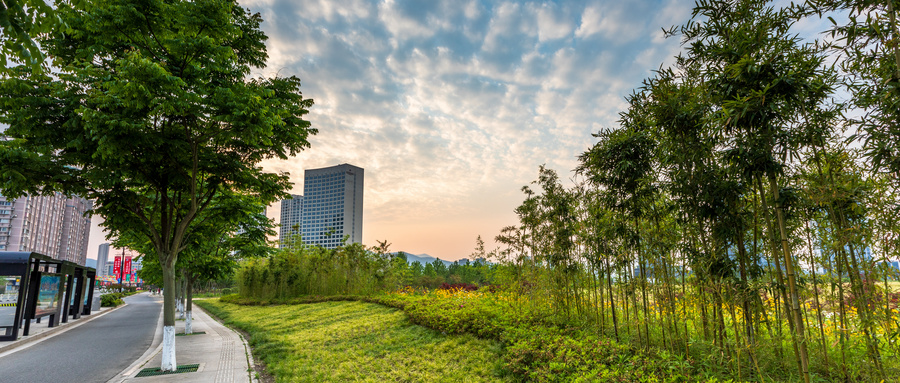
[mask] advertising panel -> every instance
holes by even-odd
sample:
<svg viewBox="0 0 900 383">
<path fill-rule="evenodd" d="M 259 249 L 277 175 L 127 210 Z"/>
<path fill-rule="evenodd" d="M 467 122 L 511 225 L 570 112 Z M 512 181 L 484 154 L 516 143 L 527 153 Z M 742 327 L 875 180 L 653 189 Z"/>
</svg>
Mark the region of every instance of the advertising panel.
<svg viewBox="0 0 900 383">
<path fill-rule="evenodd" d="M 72 287 L 71 291 L 72 290 L 69 304 L 70 306 L 75 305 L 75 296 L 77 295 L 76 288 L 78 285 L 78 277 L 73 277 Z"/>
<path fill-rule="evenodd" d="M 131 274 L 132 258 L 131 256 L 127 256 L 124 260 L 124 270 L 123 274 Z"/>
<path fill-rule="evenodd" d="M 114 260 L 113 270 L 113 274 L 117 279 L 120 274 L 121 272 L 122 262 L 122 257 L 120 256 L 116 256 Z"/>
<path fill-rule="evenodd" d="M 12 304 L 11 306 L 5 305 L 0 305 L 0 328 L 13 326 L 15 321 L 14 317 L 18 295 L 18 288 L 13 283 L 18 281 L 17 276 L 0 276 L 0 303 Z"/>
<path fill-rule="evenodd" d="M 62 277 L 60 274 L 42 274 L 40 281 L 40 287 L 38 295 L 38 300 L 35 312 L 35 317 L 37 317 L 54 314 L 57 310 L 60 299 L 59 290 Z"/>
</svg>

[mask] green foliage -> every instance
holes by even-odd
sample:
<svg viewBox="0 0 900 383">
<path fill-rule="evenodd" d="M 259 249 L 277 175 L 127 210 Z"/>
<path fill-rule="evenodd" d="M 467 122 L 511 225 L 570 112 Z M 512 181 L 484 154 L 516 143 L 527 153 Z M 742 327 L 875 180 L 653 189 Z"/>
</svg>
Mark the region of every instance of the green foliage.
<svg viewBox="0 0 900 383">
<path fill-rule="evenodd" d="M 78 1 L 54 1 L 52 5 L 43 0 L 0 0 L 0 74 L 7 72 L 11 60 L 26 65 L 34 70 L 40 69 L 45 57 L 34 38 L 44 37 L 52 33 L 58 33 L 65 26 L 55 12 L 54 8 L 66 7 Z"/>
<path fill-rule="evenodd" d="M 248 295 L 234 300 L 243 303 L 295 303 L 361 299 L 403 309 L 413 322 L 451 334 L 472 334 L 505 342 L 505 370 L 517 379 L 543 381 L 606 380 L 617 381 L 892 381 L 900 377 L 897 270 L 885 264 L 900 257 L 897 187 L 897 81 L 900 77 L 900 44 L 896 1 L 883 2 L 822 0 L 777 7 L 770 1 L 698 0 L 690 21 L 666 32 L 681 37 L 685 48 L 671 68 L 661 68 L 630 96 L 618 129 L 604 129 L 583 156 L 572 187 L 566 187 L 557 172 L 541 166 L 534 184 L 522 188 L 526 198 L 516 210 L 519 224 L 503 228 L 496 238 L 504 247 L 492 253 L 500 263 L 483 269 L 478 284 L 494 284 L 477 292 L 419 291 L 408 286 L 436 288 L 477 269 L 461 265 L 391 263 L 390 274 L 407 287 L 394 294 L 355 296 L 348 290 L 321 287 L 338 285 L 330 272 L 303 290 L 259 300 Z M 797 26 L 818 12 L 849 11 L 847 24 L 834 22 L 833 41 L 819 44 L 796 33 Z M 851 95 L 847 104 L 837 102 L 842 85 Z M 475 253 L 485 254 L 480 237 Z M 847 138 L 845 126 L 858 133 Z"/>
<path fill-rule="evenodd" d="M 632 347 L 553 321 L 550 312 L 543 310 L 522 310 L 520 304 L 513 304 L 512 295 L 491 293 L 486 289 L 477 292 L 438 290 L 429 292 L 407 288 L 398 292 L 371 296 L 307 296 L 279 302 L 287 305 L 272 306 L 273 301 L 260 301 L 233 295 L 221 298 L 221 303 L 207 301 L 201 304 L 226 318 L 240 312 L 251 311 L 250 306 L 260 306 L 264 309 L 299 314 L 319 309 L 304 306 L 351 301 L 373 302 L 403 310 L 411 323 L 424 326 L 444 334 L 475 335 L 480 338 L 502 342 L 503 347 L 498 367 L 508 379 L 520 381 L 557 382 L 605 380 L 618 381 L 678 382 L 703 380 L 691 361 L 666 353 L 644 355 Z M 233 323 L 242 328 L 267 339 L 284 336 L 280 326 L 254 332 L 247 329 L 256 327 L 245 323 Z M 314 322 L 325 317 L 324 315 L 306 319 Z M 379 309 L 368 306 L 375 316 Z"/>
<path fill-rule="evenodd" d="M 271 257 L 267 258 L 245 260 L 237 272 L 237 283 L 241 296 L 257 299 L 286 299 L 304 295 L 372 294 L 390 288 L 396 287 L 400 282 L 391 267 L 391 257 L 367 250 L 357 243 L 329 250 L 319 247 L 297 246 L 287 249 L 282 249 Z"/>
<path fill-rule="evenodd" d="M 101 307 L 115 307 L 125 303 L 122 298 L 139 293 L 133 288 L 135 287 L 131 287 L 125 291 L 121 292 L 115 292 L 104 294 L 100 296 L 101 300 Z M 114 288 L 112 285 L 110 288 Z"/>
<path fill-rule="evenodd" d="M 368 381 L 477 382 L 506 381 L 499 374 L 498 355 L 500 348 L 498 342 L 478 339 L 470 335 L 447 335 L 412 324 L 401 311 L 366 303 L 354 302 L 328 302 L 312 304 L 271 306 L 241 306 L 216 300 L 205 300 L 197 303 L 231 325 L 248 332 L 255 358 L 264 362 L 276 381 L 306 382 L 335 381 Z"/>
<path fill-rule="evenodd" d="M 292 247 L 278 250 L 272 257 L 244 260 L 237 272 L 237 282 L 241 296 L 259 300 L 287 301 L 293 298 L 309 295 L 367 295 L 393 290 L 402 286 L 437 288 L 451 284 L 487 285 L 492 281 L 495 267 L 486 263 L 483 258 L 470 262 L 455 262 L 447 266 L 440 259 L 422 266 L 419 262 L 407 263 L 405 253 L 388 253 L 385 246 L 366 249 L 357 243 L 329 250 L 319 247 L 306 246 L 299 242 Z"/>
<path fill-rule="evenodd" d="M 164 325 L 174 325 L 174 268 L 179 256 L 202 231 L 203 213 L 221 195 L 253 196 L 263 206 L 284 196 L 291 185 L 287 174 L 267 172 L 258 164 L 265 159 L 285 159 L 309 147 L 308 136 L 317 133 L 304 118 L 314 101 L 302 98 L 298 77 L 248 78 L 251 71 L 266 65 L 265 35 L 259 28 L 262 19 L 232 1 L 104 0 L 85 1 L 55 10 L 66 26 L 64 33 L 45 36 L 39 41 L 58 72 L 46 74 L 19 69 L 0 80 L 0 123 L 10 124 L 0 145 L 0 190 L 6 197 L 58 193 L 82 195 L 94 201 L 93 213 L 101 215 L 110 237 L 136 236 L 154 250 L 162 271 L 165 290 Z"/>
<path fill-rule="evenodd" d="M 115 307 L 124 303 L 119 293 L 111 293 L 107 294 L 101 295 L 101 307 Z"/>
</svg>

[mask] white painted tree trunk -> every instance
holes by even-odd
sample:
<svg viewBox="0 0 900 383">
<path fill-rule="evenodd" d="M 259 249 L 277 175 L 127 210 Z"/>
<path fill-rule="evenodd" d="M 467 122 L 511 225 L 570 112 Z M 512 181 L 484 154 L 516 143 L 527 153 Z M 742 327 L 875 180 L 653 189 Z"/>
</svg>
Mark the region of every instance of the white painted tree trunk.
<svg viewBox="0 0 900 383">
<path fill-rule="evenodd" d="M 164 327 L 161 368 L 162 371 L 176 371 L 176 359 L 175 336 L 175 326 L 164 326 Z"/>
<path fill-rule="evenodd" d="M 192 334 L 192 312 L 190 311 L 186 311 L 185 334 Z"/>
<path fill-rule="evenodd" d="M 179 313 L 179 319 L 183 319 L 185 318 L 184 313 L 184 307 L 183 303 L 179 300 L 178 302 L 177 300 L 177 309 Z"/>
</svg>

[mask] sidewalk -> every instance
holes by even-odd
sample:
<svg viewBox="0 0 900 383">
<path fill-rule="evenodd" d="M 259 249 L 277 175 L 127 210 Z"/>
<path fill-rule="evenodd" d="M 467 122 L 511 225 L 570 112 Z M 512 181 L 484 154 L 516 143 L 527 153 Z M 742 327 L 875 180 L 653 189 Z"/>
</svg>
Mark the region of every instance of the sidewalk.
<svg viewBox="0 0 900 383">
<path fill-rule="evenodd" d="M 255 373 L 250 367 L 253 363 L 249 347 L 241 335 L 212 318 L 198 306 L 194 305 L 192 326 L 194 335 L 176 336 L 176 361 L 178 366 L 199 365 L 197 371 L 144 377 L 135 377 L 144 369 L 160 367 L 162 354 L 161 349 L 162 327 L 159 326 L 150 350 L 141 358 L 114 378 L 109 383 L 131 382 L 138 383 L 173 382 L 213 382 L 217 383 L 246 382 L 256 382 Z M 184 334 L 184 320 L 176 320 L 176 334 Z M 161 296 L 156 297 L 162 301 Z"/>
</svg>

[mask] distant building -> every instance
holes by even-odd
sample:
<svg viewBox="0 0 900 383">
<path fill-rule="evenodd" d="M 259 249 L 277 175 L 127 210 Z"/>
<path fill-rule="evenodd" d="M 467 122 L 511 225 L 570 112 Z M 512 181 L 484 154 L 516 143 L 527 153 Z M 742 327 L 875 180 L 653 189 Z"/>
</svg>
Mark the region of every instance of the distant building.
<svg viewBox="0 0 900 383">
<path fill-rule="evenodd" d="M 110 243 L 104 243 L 99 246 L 98 250 L 97 265 L 97 276 L 103 276 L 108 275 L 105 266 L 107 264 L 109 253 L 110 247 Z"/>
<path fill-rule="evenodd" d="M 300 233 L 299 228 L 301 224 L 301 219 L 304 197 L 301 195 L 292 195 L 290 199 L 281 200 L 281 219 L 279 237 L 280 248 L 289 247 L 295 235 Z"/>
<path fill-rule="evenodd" d="M 326 168 L 305 170 L 304 179 L 304 193 L 301 217 L 301 231 L 303 243 L 320 246 L 331 249 L 340 246 L 344 237 L 348 237 L 347 243 L 362 243 L 362 233 L 364 172 L 362 168 L 347 164 L 343 164 Z M 284 228 L 284 220 L 282 216 L 282 228 Z"/>
<path fill-rule="evenodd" d="M 47 255 L 57 259 L 70 261 L 84 266 L 87 256 L 87 247 L 90 230 L 90 217 L 86 217 L 84 213 L 93 207 L 91 201 L 79 197 L 68 198 L 58 193 L 51 196 L 27 196 L 10 200 L 0 194 L 0 251 L 31 251 Z"/>
</svg>

